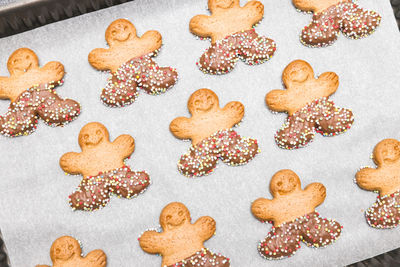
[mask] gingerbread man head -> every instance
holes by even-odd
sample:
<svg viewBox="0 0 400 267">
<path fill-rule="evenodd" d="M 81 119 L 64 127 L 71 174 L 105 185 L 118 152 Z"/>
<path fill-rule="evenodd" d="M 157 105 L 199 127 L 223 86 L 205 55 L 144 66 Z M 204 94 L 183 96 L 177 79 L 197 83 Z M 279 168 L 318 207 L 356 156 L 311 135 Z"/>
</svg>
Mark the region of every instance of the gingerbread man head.
<svg viewBox="0 0 400 267">
<path fill-rule="evenodd" d="M 110 24 L 106 30 L 105 38 L 110 48 L 106 49 L 98 48 L 91 51 L 88 57 L 89 63 L 95 68 L 99 70 L 110 70 L 113 72 L 117 71 L 120 66 L 132 59 L 140 57 L 151 53 L 159 49 L 162 44 L 162 38 L 159 32 L 155 31 L 148 31 L 140 37 L 138 37 L 135 26 L 129 21 L 125 19 L 117 19 Z"/>
<path fill-rule="evenodd" d="M 214 234 L 216 227 L 216 222 L 210 217 L 206 216 L 200 217 L 193 225 L 191 222 L 190 212 L 184 204 L 178 202 L 174 202 L 167 205 L 162 211 L 159 220 L 163 230 L 163 232 L 159 233 L 151 230 L 144 232 L 142 236 L 139 239 L 140 245 L 143 250 L 149 253 L 153 253 L 161 254 L 163 258 L 162 266 L 170 266 L 184 260 L 202 250 L 204 247 L 203 243 L 210 238 Z"/>
<path fill-rule="evenodd" d="M 191 139 L 194 146 L 196 144 L 220 130 L 229 129 L 241 121 L 244 115 L 244 106 L 239 102 L 230 102 L 224 107 L 220 109 L 219 100 L 216 94 L 212 91 L 208 89 L 199 89 L 192 94 L 189 99 L 187 104 L 189 111 L 193 116 L 190 118 L 180 117 L 173 120 L 170 125 L 171 132 L 177 137 L 181 139 Z"/>
<path fill-rule="evenodd" d="M 131 155 L 133 153 L 135 145 L 133 137 L 129 135 L 121 135 L 112 142 L 109 139 L 109 133 L 107 129 L 103 124 L 96 122 L 91 122 L 84 126 L 80 131 L 78 141 L 82 151 L 81 153 L 70 152 L 63 155 L 60 159 L 60 167 L 66 172 L 72 174 L 82 174 L 84 177 L 95 176 L 102 172 L 106 172 L 120 168 L 124 166 L 124 159 Z"/>
<path fill-rule="evenodd" d="M 13 52 L 10 56 L 7 63 L 7 67 L 11 77 L 0 77 L 0 99 L 9 99 L 13 102 L 26 90 L 36 85 L 55 83 L 63 79 L 64 73 L 64 66 L 59 62 L 50 62 L 41 68 L 40 69 L 37 55 L 29 48 L 20 48 Z"/>
<path fill-rule="evenodd" d="M 379 191 L 381 196 L 388 195 L 400 190 L 400 141 L 393 139 L 385 139 L 377 144 L 373 152 L 373 159 L 378 167 L 376 169 L 370 168 L 364 168 L 357 172 L 356 177 L 357 183 L 361 188 L 372 191 Z"/>
<path fill-rule="evenodd" d="M 284 70 L 282 76 L 282 80 L 287 90 L 271 90 L 266 96 L 266 104 L 271 110 L 279 112 L 286 112 L 290 115 L 292 115 L 299 110 L 314 100 L 332 95 L 337 89 L 339 85 L 339 80 L 337 75 L 332 72 L 325 72 L 317 78 L 314 77 L 314 72 L 310 64 L 302 60 L 295 60 L 288 65 Z"/>
<path fill-rule="evenodd" d="M 272 178 L 270 184 L 270 190 L 274 199 L 259 198 L 252 203 L 251 211 L 256 217 L 262 220 L 269 220 L 273 221 L 276 227 L 280 226 L 284 223 L 292 221 L 309 213 L 314 212 L 316 207 L 323 203 L 326 196 L 326 189 L 322 184 L 318 183 L 309 184 L 303 191 L 300 180 L 296 173 L 290 170 L 279 170 Z"/>
<path fill-rule="evenodd" d="M 198 15 L 192 18 L 189 26 L 192 33 L 202 37 L 211 37 L 212 44 L 226 37 L 239 32 L 250 30 L 258 22 L 262 19 L 264 12 L 264 7 L 262 3 L 258 1 L 249 1 L 245 6 L 241 7 L 239 0 L 208 0 L 208 7 L 211 13 L 211 16 L 202 15 Z"/>
<path fill-rule="evenodd" d="M 92 251 L 85 257 L 81 257 L 82 251 L 79 242 L 75 238 L 68 236 L 62 236 L 53 242 L 50 251 L 50 256 L 53 263 L 53 266 L 62 267 L 76 266 L 83 267 L 105 267 L 107 263 L 106 254 L 101 250 L 96 250 Z M 49 267 L 46 265 L 37 265 L 37 267 Z"/>
</svg>

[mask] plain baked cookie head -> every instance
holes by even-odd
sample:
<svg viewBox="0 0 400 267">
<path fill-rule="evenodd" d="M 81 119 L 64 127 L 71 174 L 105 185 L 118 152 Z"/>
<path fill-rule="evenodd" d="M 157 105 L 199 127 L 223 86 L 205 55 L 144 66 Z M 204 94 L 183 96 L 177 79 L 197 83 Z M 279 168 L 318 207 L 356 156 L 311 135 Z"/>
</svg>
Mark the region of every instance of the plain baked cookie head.
<svg viewBox="0 0 400 267">
<path fill-rule="evenodd" d="M 178 202 L 174 202 L 169 204 L 165 207 L 163 209 L 160 216 L 160 223 L 163 229 L 166 230 L 170 230 L 174 228 L 182 225 L 185 223 L 190 222 L 190 213 L 186 206 L 183 204 Z"/>
<path fill-rule="evenodd" d="M 219 106 L 219 102 L 218 97 L 212 90 L 206 89 L 203 88 L 198 90 L 191 95 L 188 101 L 188 107 L 191 114 L 197 114 L 210 111 L 210 110 L 217 109 Z"/>
<path fill-rule="evenodd" d="M 399 160 L 400 156 L 400 142 L 394 139 L 385 139 L 378 143 L 374 149 L 374 162 L 379 166 L 385 164 L 391 164 Z"/>
<path fill-rule="evenodd" d="M 21 48 L 16 50 L 10 55 L 10 56 L 7 63 L 7 67 L 11 75 L 20 74 L 21 74 L 31 69 L 37 68 L 39 67 L 39 63 L 37 55 L 31 49 L 27 48 Z"/>
<path fill-rule="evenodd" d="M 273 196 L 275 197 L 281 195 L 289 194 L 297 189 L 301 189 L 301 183 L 299 178 L 297 174 L 291 170 L 285 169 L 287 170 L 281 170 L 274 174 L 271 180 L 270 185 L 270 190 Z"/>
<path fill-rule="evenodd" d="M 63 236 L 54 241 L 51 247 L 50 252 L 50 256 L 52 261 L 54 262 L 57 260 L 61 260 L 65 261 L 71 258 L 75 255 L 80 256 L 82 251 L 80 246 L 77 240 L 68 236 Z"/>
<path fill-rule="evenodd" d="M 109 133 L 106 127 L 100 123 L 96 122 L 93 122 L 86 124 L 81 130 L 79 134 L 78 141 L 81 148 L 95 146 L 102 142 L 106 140 L 109 140 Z"/>
<path fill-rule="evenodd" d="M 292 62 L 284 69 L 282 76 L 282 79 L 286 87 L 290 87 L 291 84 L 296 83 L 303 83 L 309 79 L 314 77 L 314 73 L 313 69 L 309 63 L 305 61 L 301 60 L 296 60 Z"/>
<path fill-rule="evenodd" d="M 116 44 L 123 43 L 129 40 L 133 40 L 133 39 L 137 38 L 136 28 L 134 26 L 131 22 L 125 19 L 117 19 L 110 24 L 106 30 L 105 34 L 105 38 L 110 47 Z"/>
</svg>

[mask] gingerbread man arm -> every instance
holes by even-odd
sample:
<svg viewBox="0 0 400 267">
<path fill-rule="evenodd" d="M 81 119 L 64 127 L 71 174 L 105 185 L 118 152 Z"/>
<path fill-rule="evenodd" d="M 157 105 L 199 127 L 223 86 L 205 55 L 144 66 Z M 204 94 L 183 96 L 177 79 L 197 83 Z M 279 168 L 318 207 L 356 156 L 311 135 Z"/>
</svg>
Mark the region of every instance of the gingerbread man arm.
<svg viewBox="0 0 400 267">
<path fill-rule="evenodd" d="M 112 143 L 113 146 L 115 150 L 116 151 L 124 158 L 126 158 L 130 156 L 134 151 L 135 146 L 135 142 L 133 137 L 129 135 L 121 135 L 115 139 Z"/>
<path fill-rule="evenodd" d="M 146 32 L 140 37 L 140 41 L 142 44 L 141 48 L 142 47 L 145 49 L 149 49 L 149 51 L 144 51 L 143 54 L 147 54 L 154 51 L 155 50 L 159 50 L 162 45 L 162 38 L 161 34 L 157 31 L 153 30 L 151 30 Z"/>
<path fill-rule="evenodd" d="M 265 99 L 266 103 L 269 108 L 270 109 L 277 112 L 286 112 L 290 101 L 289 102 L 288 95 L 288 91 L 286 90 L 272 90 L 266 95 Z"/>
<path fill-rule="evenodd" d="M 64 67 L 60 62 L 56 61 L 51 61 L 53 62 L 49 62 L 42 67 L 40 69 L 40 75 L 44 75 L 43 80 L 52 81 L 59 81 L 63 78 L 65 73 L 64 71 Z"/>
<path fill-rule="evenodd" d="M 321 74 L 318 79 L 318 82 L 323 84 L 323 87 L 325 91 L 326 96 L 329 96 L 336 92 L 339 86 L 339 78 L 337 74 L 333 72 L 326 72 L 322 74 Z"/>
<path fill-rule="evenodd" d="M 189 27 L 190 31 L 194 34 L 198 36 L 206 38 L 211 36 L 212 34 L 212 19 L 210 16 L 206 15 L 197 15 L 190 20 Z"/>
<path fill-rule="evenodd" d="M 9 95 L 7 91 L 7 85 L 6 87 L 7 83 L 8 85 L 9 77 L 4 77 L 0 76 L 0 99 L 9 99 Z"/>
<path fill-rule="evenodd" d="M 110 49 L 100 48 L 96 48 L 89 53 L 88 58 L 89 63 L 95 68 L 103 71 L 110 70 L 113 66 L 108 65 L 107 63 L 110 62 L 115 62 L 112 60 L 115 56 L 115 52 L 114 54 Z"/>
<path fill-rule="evenodd" d="M 252 203 L 251 210 L 254 215 L 258 218 L 265 221 L 273 221 L 275 218 L 276 211 L 274 207 L 274 202 L 271 200 L 264 198 L 259 198 Z"/>
<path fill-rule="evenodd" d="M 244 115 L 244 106 L 242 103 L 235 101 L 233 101 L 228 103 L 224 106 L 223 111 L 229 119 L 234 119 L 233 123 L 235 124 L 239 123 L 242 119 Z"/>
<path fill-rule="evenodd" d="M 70 174 L 76 175 L 77 174 L 81 174 L 81 171 L 80 160 L 82 156 L 81 153 L 72 152 L 68 152 L 61 157 L 59 163 L 62 169 L 66 172 Z"/>
<path fill-rule="evenodd" d="M 204 217 L 200 217 L 193 225 L 193 226 L 198 234 L 199 237 L 204 241 L 205 241 L 211 238 L 214 234 L 216 230 L 216 223 L 214 219 L 208 216 L 202 216 Z"/>
<path fill-rule="evenodd" d="M 170 123 L 170 130 L 173 134 L 175 136 L 180 139 L 190 139 L 192 136 L 193 123 L 192 123 L 191 119 L 184 117 L 179 117 L 175 119 Z"/>
<path fill-rule="evenodd" d="M 105 253 L 101 250 L 94 250 L 89 253 L 88 253 L 86 257 L 84 257 L 84 260 L 90 263 L 91 263 L 91 265 L 98 267 L 105 267 L 107 263 L 107 258 Z"/>
<path fill-rule="evenodd" d="M 164 247 L 168 246 L 168 244 L 166 244 L 166 241 L 162 235 L 162 234 L 155 231 L 147 231 L 142 234 L 142 235 L 139 240 L 139 243 L 142 249 L 146 252 L 153 254 L 162 254 Z"/>
<path fill-rule="evenodd" d="M 362 188 L 370 191 L 379 190 L 382 188 L 379 186 L 383 181 L 378 178 L 382 177 L 377 173 L 379 173 L 377 169 L 371 168 L 364 168 L 362 169 L 356 173 L 356 180 L 358 185 Z"/>
<path fill-rule="evenodd" d="M 303 193 L 307 195 L 307 197 L 314 207 L 316 207 L 323 203 L 326 197 L 326 189 L 324 185 L 320 183 L 312 183 L 308 185 L 305 188 Z"/>
<path fill-rule="evenodd" d="M 261 2 L 257 1 L 249 1 L 243 6 L 243 10 L 245 10 L 247 14 L 247 18 L 248 17 L 252 20 L 252 24 L 255 24 L 263 18 L 264 12 L 264 6 Z"/>
</svg>

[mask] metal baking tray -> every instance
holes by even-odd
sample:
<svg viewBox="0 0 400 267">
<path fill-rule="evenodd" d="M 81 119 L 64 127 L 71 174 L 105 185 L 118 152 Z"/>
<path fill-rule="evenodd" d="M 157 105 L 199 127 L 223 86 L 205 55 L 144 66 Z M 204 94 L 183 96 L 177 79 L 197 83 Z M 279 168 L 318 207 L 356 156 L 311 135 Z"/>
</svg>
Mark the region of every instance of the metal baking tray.
<svg viewBox="0 0 400 267">
<path fill-rule="evenodd" d="M 19 0 L 0 0 L 0 38 L 12 35 L 33 29 L 44 25 L 105 8 L 127 2 L 133 0 L 29 0 L 25 1 Z M 350 265 L 352 267 L 380 266 L 387 266 L 389 267 L 400 266 L 400 248 Z M 9 259 L 7 255 L 7 251 L 0 231 L 0 267 L 6 267 L 10 266 Z M 400 0 L 390 0 L 392 5 L 397 22 L 400 30 Z"/>
</svg>

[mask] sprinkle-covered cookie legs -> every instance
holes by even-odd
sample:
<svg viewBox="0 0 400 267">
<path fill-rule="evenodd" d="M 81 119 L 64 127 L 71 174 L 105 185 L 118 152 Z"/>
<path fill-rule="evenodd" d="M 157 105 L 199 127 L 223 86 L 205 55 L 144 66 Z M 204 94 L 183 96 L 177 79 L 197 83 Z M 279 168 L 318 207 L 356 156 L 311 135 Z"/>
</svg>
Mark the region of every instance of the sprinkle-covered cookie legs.
<svg viewBox="0 0 400 267">
<path fill-rule="evenodd" d="M 12 102 L 6 114 L 0 117 L 0 133 L 8 137 L 13 137 L 30 134 L 36 129 L 39 117 L 49 126 L 58 126 L 66 124 L 74 120 L 80 113 L 80 104 L 72 99 L 61 99 L 53 89 L 55 87 L 53 84 L 45 85 L 43 84 L 29 89 L 24 92 L 17 98 L 15 102 Z"/>
<path fill-rule="evenodd" d="M 143 171 L 139 172 L 131 171 L 128 166 L 125 166 L 116 170 L 103 173 L 83 180 L 77 190 L 69 196 L 70 200 L 70 204 L 73 209 L 90 211 L 98 209 L 105 206 L 110 200 L 111 194 L 115 194 L 119 197 L 128 198 L 128 199 L 134 197 L 143 192 L 150 185 L 150 179 L 147 173 Z"/>
<path fill-rule="evenodd" d="M 190 148 L 188 153 L 184 154 L 178 162 L 178 170 L 184 175 L 189 177 L 198 176 L 202 176 L 210 173 L 215 169 L 219 158 L 227 164 L 233 166 L 247 164 L 258 152 L 258 145 L 256 140 L 242 137 L 233 130 L 221 130 L 198 144 Z"/>
<path fill-rule="evenodd" d="M 218 41 L 209 48 L 205 52 L 197 63 L 198 67 L 205 73 L 214 74 L 224 74 L 230 72 L 234 67 L 237 60 L 239 59 L 243 60 L 246 64 L 253 65 L 260 64 L 270 59 L 273 55 L 276 49 L 276 45 L 274 41 L 265 37 L 258 35 L 253 28 L 252 30 L 239 32 L 227 37 L 220 41 Z"/>
<path fill-rule="evenodd" d="M 114 73 L 113 72 L 108 80 L 106 87 L 102 90 L 101 99 L 106 106 L 113 107 L 122 107 L 133 103 L 138 95 L 137 86 L 149 94 L 155 95 L 163 93 L 175 84 L 178 78 L 177 72 L 173 69 L 169 67 L 159 67 L 157 63 L 152 60 L 153 53 L 143 56 L 139 58 L 135 58 L 124 64 Z"/>
</svg>

